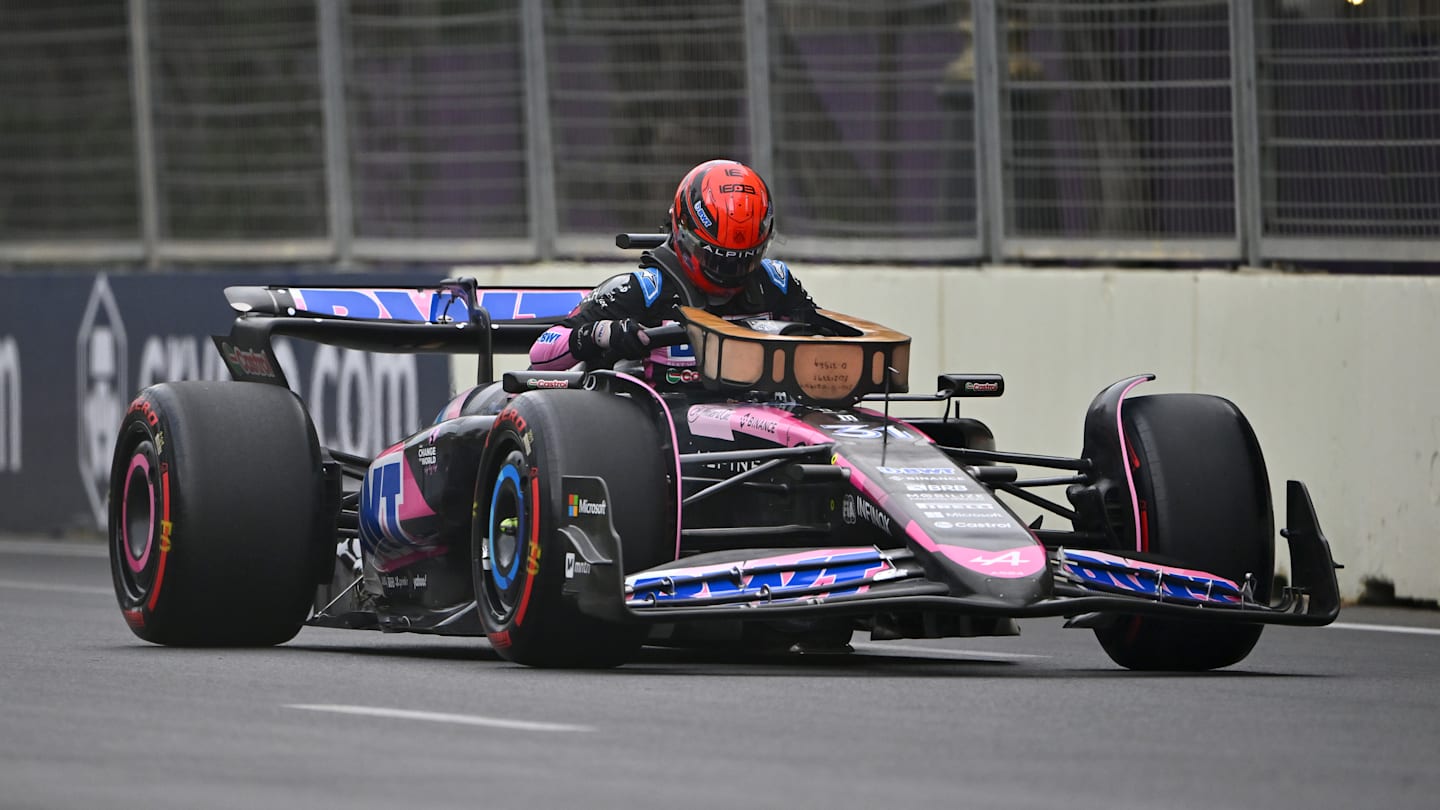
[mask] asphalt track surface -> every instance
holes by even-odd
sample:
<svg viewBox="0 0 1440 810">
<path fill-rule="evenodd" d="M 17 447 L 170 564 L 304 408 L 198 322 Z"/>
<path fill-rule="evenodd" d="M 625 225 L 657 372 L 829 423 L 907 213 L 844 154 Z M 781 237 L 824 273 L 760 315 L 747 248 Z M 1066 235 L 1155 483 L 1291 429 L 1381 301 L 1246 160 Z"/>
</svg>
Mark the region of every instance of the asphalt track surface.
<svg viewBox="0 0 1440 810">
<path fill-rule="evenodd" d="M 1183 808 L 1440 808 L 1440 613 L 1351 607 L 1331 629 L 1269 628 L 1251 657 L 1230 670 L 1199 675 L 1137 674 L 1114 668 L 1087 630 L 1063 630 L 1058 620 L 1026 621 L 1021 637 L 868 643 L 857 633 L 854 655 L 828 658 L 751 659 L 654 649 L 614 672 L 531 671 L 502 661 L 482 641 L 307 628 L 290 644 L 263 650 L 169 650 L 133 638 L 114 605 L 104 553 L 98 545 L 0 539 L 0 615 L 4 616 L 0 676 L 0 808 L 557 808 L 708 807 Z"/>
</svg>

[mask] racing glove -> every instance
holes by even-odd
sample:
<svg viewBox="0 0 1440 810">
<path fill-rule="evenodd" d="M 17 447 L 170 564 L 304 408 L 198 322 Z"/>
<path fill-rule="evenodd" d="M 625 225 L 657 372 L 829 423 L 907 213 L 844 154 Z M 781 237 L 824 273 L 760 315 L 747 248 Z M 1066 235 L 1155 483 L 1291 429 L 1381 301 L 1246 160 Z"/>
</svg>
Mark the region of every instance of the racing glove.
<svg viewBox="0 0 1440 810">
<path fill-rule="evenodd" d="M 629 359 L 641 359 L 649 353 L 649 340 L 642 325 L 633 319 L 601 320 L 581 325 L 572 334 L 572 352 L 576 357 L 587 358 L 607 356 Z"/>
</svg>

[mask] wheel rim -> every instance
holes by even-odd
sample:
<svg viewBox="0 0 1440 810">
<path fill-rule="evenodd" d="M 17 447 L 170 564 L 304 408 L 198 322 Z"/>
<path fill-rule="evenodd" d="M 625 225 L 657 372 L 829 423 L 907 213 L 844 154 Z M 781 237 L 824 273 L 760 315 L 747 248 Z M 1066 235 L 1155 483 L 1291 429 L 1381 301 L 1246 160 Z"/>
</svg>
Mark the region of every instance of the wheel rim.
<svg viewBox="0 0 1440 810">
<path fill-rule="evenodd" d="M 525 482 L 516 463 L 516 454 L 512 453 L 498 474 L 492 492 L 482 563 L 483 575 L 486 579 L 485 594 L 488 608 L 497 621 L 507 621 L 514 612 L 524 584 L 520 575 L 523 541 L 529 529 L 524 491 Z"/>
<path fill-rule="evenodd" d="M 154 476 L 159 469 L 154 446 L 147 438 L 136 445 L 127 466 L 120 498 L 120 518 L 111 544 L 116 570 L 126 598 L 133 604 L 143 600 L 150 589 L 153 578 L 152 561 L 154 557 L 158 525 L 157 514 L 157 492 Z"/>
</svg>

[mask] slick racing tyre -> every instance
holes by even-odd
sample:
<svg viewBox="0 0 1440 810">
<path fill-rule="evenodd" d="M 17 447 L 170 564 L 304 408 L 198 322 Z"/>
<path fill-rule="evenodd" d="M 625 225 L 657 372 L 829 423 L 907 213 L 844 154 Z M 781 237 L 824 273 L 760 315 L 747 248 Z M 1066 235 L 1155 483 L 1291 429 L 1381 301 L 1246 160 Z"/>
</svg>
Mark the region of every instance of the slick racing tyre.
<svg viewBox="0 0 1440 810">
<path fill-rule="evenodd" d="M 1122 421 L 1139 509 L 1141 536 L 1149 554 L 1244 583 L 1247 573 L 1253 578 L 1254 598 L 1263 604 L 1269 601 L 1274 565 L 1273 517 L 1267 475 L 1261 452 L 1250 425 L 1234 404 L 1217 396 L 1169 393 L 1125 400 Z M 1117 622 L 1094 631 L 1107 654 L 1119 665 L 1136 670 L 1201 671 L 1228 666 L 1245 659 L 1261 635 L 1262 625 L 1122 615 Z"/>
<path fill-rule="evenodd" d="M 480 619 L 493 648 L 504 658 L 521 664 L 544 667 L 606 667 L 618 665 L 633 655 L 642 642 L 647 627 L 612 623 L 583 614 L 563 593 L 570 542 L 559 530 L 566 507 L 562 476 L 595 476 L 605 480 L 609 502 L 604 507 L 622 544 L 622 556 L 626 574 L 673 560 L 675 531 L 659 505 L 667 484 L 657 428 L 644 410 L 625 398 L 588 391 L 548 390 L 523 394 L 499 415 L 488 437 L 477 486 L 472 545 L 472 570 Z"/>
<path fill-rule="evenodd" d="M 113 459 L 109 491 L 109 555 L 115 591 L 125 619 L 137 637 L 159 644 L 186 646 L 265 646 L 291 640 L 306 619 L 315 587 L 323 490 L 319 445 L 309 417 L 297 397 L 285 388 L 257 383 L 192 381 L 154 385 L 141 392 L 122 421 Z"/>
</svg>

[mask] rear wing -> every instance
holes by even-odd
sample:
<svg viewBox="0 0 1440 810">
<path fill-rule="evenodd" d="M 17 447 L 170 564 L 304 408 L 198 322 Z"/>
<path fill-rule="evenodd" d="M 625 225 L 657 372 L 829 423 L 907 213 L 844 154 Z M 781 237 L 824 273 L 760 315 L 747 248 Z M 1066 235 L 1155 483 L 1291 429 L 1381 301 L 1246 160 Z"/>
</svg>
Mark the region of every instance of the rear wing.
<svg viewBox="0 0 1440 810">
<path fill-rule="evenodd" d="M 539 335 L 569 314 L 590 290 L 582 287 L 479 287 L 474 279 L 448 279 L 435 285 L 354 287 L 346 286 L 241 286 L 225 288 L 225 296 L 237 314 L 229 335 L 212 338 L 234 379 L 283 385 L 287 384 L 271 345 L 276 334 L 347 348 L 385 353 L 476 353 L 478 379 L 492 380 L 494 354 L 524 354 Z"/>
</svg>

